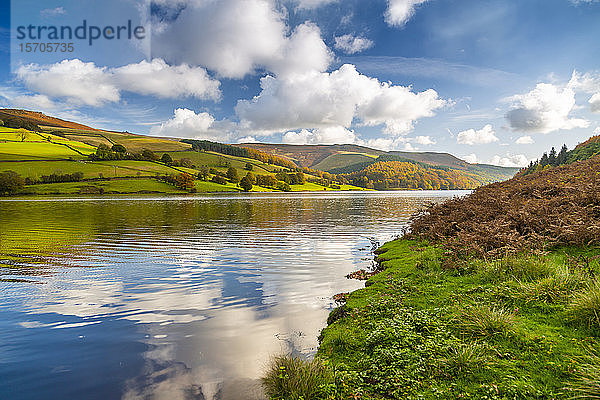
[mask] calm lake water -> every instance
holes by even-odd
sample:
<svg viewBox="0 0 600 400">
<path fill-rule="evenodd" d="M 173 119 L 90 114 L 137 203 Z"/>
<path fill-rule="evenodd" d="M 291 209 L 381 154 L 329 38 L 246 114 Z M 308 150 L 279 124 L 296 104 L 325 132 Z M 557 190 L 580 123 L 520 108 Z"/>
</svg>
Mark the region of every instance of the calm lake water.
<svg viewBox="0 0 600 400">
<path fill-rule="evenodd" d="M 324 327 L 328 313 L 335 305 L 330 296 L 364 286 L 362 282 L 345 279 L 347 273 L 372 266 L 372 246 L 399 235 L 411 214 L 426 204 L 462 194 L 466 192 L 369 192 L 354 193 L 202 195 L 191 197 L 14 200 L 0 201 L 0 399 L 260 399 L 258 380 L 270 355 L 282 353 L 311 354 L 316 350 L 318 332 Z"/>
</svg>

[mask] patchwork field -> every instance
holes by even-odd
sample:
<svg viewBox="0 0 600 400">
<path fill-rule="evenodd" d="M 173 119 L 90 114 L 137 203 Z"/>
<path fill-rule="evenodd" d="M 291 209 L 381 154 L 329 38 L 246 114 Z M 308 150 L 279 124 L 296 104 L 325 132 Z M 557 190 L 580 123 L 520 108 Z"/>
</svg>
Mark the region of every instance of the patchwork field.
<svg viewBox="0 0 600 400">
<path fill-rule="evenodd" d="M 214 151 L 192 151 L 192 145 L 175 139 L 138 135 L 127 132 L 105 131 L 23 110 L 3 110 L 12 116 L 11 124 L 21 128 L 8 128 L 0 125 L 0 172 L 12 171 L 25 180 L 28 185 L 23 188 L 21 182 L 18 191 L 23 194 L 62 194 L 67 195 L 113 193 L 139 193 L 240 192 L 244 190 L 237 182 L 251 171 L 253 175 L 269 175 L 275 178 L 277 173 L 282 171 L 295 174 L 297 170 L 284 163 L 288 168 L 270 164 L 251 158 L 229 155 L 238 153 L 226 150 L 229 145 L 221 145 Z M 279 190 L 300 191 L 361 190 L 356 187 L 345 185 L 340 186 L 324 181 L 326 186 L 308 182 L 302 185 L 292 185 L 288 188 L 279 181 Z M 263 187 L 253 184 L 250 192 L 270 192 L 278 190 L 272 187 Z M 364 157 L 356 154 L 339 154 L 338 158 Z M 296 176 L 278 177 L 292 184 Z M 236 169 L 237 177 L 226 175 L 230 168 Z M 307 180 L 317 181 L 322 178 L 305 174 Z M 1 194 L 15 193 L 14 189 L 1 189 Z M 203 167 L 209 167 L 210 173 L 200 176 Z M 333 157 L 328 163 L 337 165 Z"/>
<path fill-rule="evenodd" d="M 31 194 L 45 195 L 50 194 L 96 194 L 105 193 L 110 194 L 151 193 L 186 193 L 166 183 L 151 179 L 120 179 L 114 180 L 83 182 L 73 182 L 31 185 L 26 188 L 26 193 Z"/>
<path fill-rule="evenodd" d="M 38 178 L 43 175 L 58 174 L 70 174 L 81 171 L 84 175 L 84 179 L 123 177 L 152 176 L 159 174 L 173 174 L 178 172 L 177 170 L 165 165 L 146 161 L 135 161 L 131 160 L 113 161 L 103 161 L 93 162 L 80 160 L 78 161 L 34 161 L 12 162 L 0 162 L 0 171 L 11 170 L 26 178 Z M 186 171 L 192 171 L 188 169 L 182 169 Z"/>
<path fill-rule="evenodd" d="M 262 174 L 266 174 L 282 167 L 280 167 L 263 163 L 257 160 L 248 158 L 231 156 L 217 153 L 209 152 L 183 151 L 179 151 L 175 152 L 167 152 L 174 160 L 180 160 L 185 158 L 190 159 L 192 163 L 198 166 L 204 165 L 218 169 L 225 170 L 229 167 L 224 167 L 225 163 L 229 163 L 233 167 L 239 170 L 244 170 L 247 163 L 253 164 L 253 173 Z"/>
<path fill-rule="evenodd" d="M 81 142 L 74 141 L 51 134 L 39 134 L 20 129 L 0 128 L 0 161 L 7 160 L 17 160 L 21 159 L 25 160 L 38 159 L 81 159 L 86 157 L 95 151 L 95 147 Z"/>
</svg>

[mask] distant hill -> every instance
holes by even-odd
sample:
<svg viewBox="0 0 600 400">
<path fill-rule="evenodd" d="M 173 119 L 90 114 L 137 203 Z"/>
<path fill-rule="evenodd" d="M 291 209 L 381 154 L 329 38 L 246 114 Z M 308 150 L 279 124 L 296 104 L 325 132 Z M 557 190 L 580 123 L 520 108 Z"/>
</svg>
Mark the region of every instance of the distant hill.
<svg viewBox="0 0 600 400">
<path fill-rule="evenodd" d="M 248 143 L 234 145 L 240 147 L 251 148 L 290 159 L 300 166 L 309 168 L 322 169 L 320 168 L 314 168 L 330 156 L 337 156 L 340 154 L 359 154 L 377 156 L 386 152 L 352 144 L 334 145 L 302 145 L 280 144 Z M 334 164 L 335 168 L 347 165 L 340 165 Z"/>
<path fill-rule="evenodd" d="M 63 120 L 58 118 L 48 116 L 40 112 L 31 111 L 16 109 L 0 109 L 0 120 L 4 121 L 13 120 L 17 120 L 32 123 L 41 127 L 55 127 L 92 131 L 96 131 L 98 130 L 85 125 Z"/>
<path fill-rule="evenodd" d="M 21 128 L 55 134 L 64 138 L 96 147 L 103 144 L 110 147 L 116 144 L 120 144 L 133 151 L 140 151 L 147 149 L 154 151 L 183 151 L 190 150 L 191 146 L 175 138 L 167 138 L 155 137 L 124 132 L 102 130 L 78 123 L 46 115 L 40 112 L 16 109 L 0 109 L 0 120 L 5 127 Z"/>
<path fill-rule="evenodd" d="M 487 183 L 506 180 L 512 177 L 519 169 L 479 164 L 470 164 L 448 153 L 422 152 L 387 152 L 353 144 L 329 145 L 302 145 L 251 143 L 230 145 L 199 140 L 155 137 L 124 132 L 103 130 L 46 115 L 40 112 L 12 109 L 0 109 L 0 118 L 6 128 L 24 129 L 52 136 L 54 145 L 66 138 L 65 144 L 77 146 L 78 142 L 93 147 L 122 145 L 130 154 L 140 154 L 145 150 L 163 153 L 168 151 L 174 160 L 189 158 L 201 163 L 204 157 L 197 157 L 193 152 L 211 152 L 224 155 L 257 160 L 266 165 L 271 165 L 304 172 L 318 178 L 319 182 L 327 186 L 335 182 L 342 184 L 351 182 L 358 187 L 381 189 L 472 189 Z M 3 153 L 12 158 L 18 158 L 17 154 L 10 153 L 5 143 Z M 40 154 L 24 154 L 30 158 L 40 157 Z M 12 143 L 13 147 L 24 146 Z"/>
<path fill-rule="evenodd" d="M 470 164 L 448 153 L 424 152 L 407 152 L 397 151 L 387 152 L 356 145 L 300 145 L 249 143 L 236 145 L 240 147 L 253 148 L 282 157 L 290 159 L 300 166 L 328 172 L 335 174 L 349 174 L 364 170 L 374 163 L 395 161 L 419 163 L 425 166 L 445 167 L 470 174 L 469 179 L 474 179 L 481 184 L 509 179 L 518 172 L 520 168 L 511 168 L 482 164 Z"/>
</svg>

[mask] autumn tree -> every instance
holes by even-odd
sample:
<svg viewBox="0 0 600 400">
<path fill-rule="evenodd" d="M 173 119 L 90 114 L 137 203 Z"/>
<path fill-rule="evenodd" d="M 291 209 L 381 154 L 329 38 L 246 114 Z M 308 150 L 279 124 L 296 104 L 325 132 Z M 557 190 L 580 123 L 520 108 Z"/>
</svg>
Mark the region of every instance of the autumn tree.
<svg viewBox="0 0 600 400">
<path fill-rule="evenodd" d="M 240 179 L 239 178 L 237 171 L 237 169 L 233 167 L 229 167 L 226 174 L 227 178 L 233 183 L 238 183 Z"/>
<path fill-rule="evenodd" d="M 239 184 L 240 187 L 246 192 L 250 191 L 252 188 L 254 186 L 246 174 L 241 180 Z"/>
<path fill-rule="evenodd" d="M 176 186 L 181 189 L 188 190 L 195 188 L 193 176 L 189 174 L 185 173 L 182 173 L 177 175 L 175 179 L 176 181 Z"/>
<path fill-rule="evenodd" d="M 159 156 L 157 155 L 152 151 L 148 149 L 144 149 L 141 154 L 144 159 L 153 161 L 157 161 L 159 160 Z"/>
<path fill-rule="evenodd" d="M 118 144 L 116 144 L 112 146 L 112 151 L 118 153 L 125 153 L 127 152 L 126 148 L 122 145 Z"/>
<path fill-rule="evenodd" d="M 173 159 L 172 158 L 168 153 L 164 153 L 161 158 L 160 161 L 165 164 L 170 165 L 173 163 Z"/>
<path fill-rule="evenodd" d="M 14 171 L 5 171 L 0 173 L 0 195 L 9 194 L 13 194 L 17 192 L 23 188 L 25 183 L 23 178 Z"/>
<path fill-rule="evenodd" d="M 287 192 L 291 191 L 291 188 L 288 183 L 287 183 L 283 181 L 278 181 L 276 187 L 276 189 L 282 191 Z"/>
<path fill-rule="evenodd" d="M 199 174 L 198 173 L 199 178 L 205 181 L 207 180 L 209 173 L 209 167 L 205 165 L 204 165 L 200 167 Z"/>
<path fill-rule="evenodd" d="M 245 177 L 249 179 L 249 180 L 254 186 L 257 182 L 257 180 L 255 176 L 252 172 L 248 172 Z"/>
<path fill-rule="evenodd" d="M 225 185 L 227 184 L 227 180 L 221 176 L 217 175 L 216 175 L 210 180 L 213 182 L 218 184 Z"/>
</svg>

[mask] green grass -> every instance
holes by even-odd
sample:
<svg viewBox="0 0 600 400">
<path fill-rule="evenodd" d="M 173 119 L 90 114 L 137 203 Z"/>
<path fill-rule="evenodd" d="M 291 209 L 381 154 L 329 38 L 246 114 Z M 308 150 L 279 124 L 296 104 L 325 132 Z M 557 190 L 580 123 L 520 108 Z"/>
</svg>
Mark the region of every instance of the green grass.
<svg viewBox="0 0 600 400">
<path fill-rule="evenodd" d="M 223 185 L 216 183 L 208 181 L 195 181 L 195 187 L 198 192 L 238 192 L 242 190 L 236 186 L 238 185 L 230 183 Z"/>
<path fill-rule="evenodd" d="M 125 146 L 128 151 L 133 152 L 140 152 L 145 149 L 151 150 L 155 152 L 183 151 L 191 149 L 191 145 L 179 142 L 177 139 L 167 139 L 155 137 L 138 135 L 134 135 L 127 133 L 108 132 L 102 131 L 101 133 L 112 142 Z"/>
<path fill-rule="evenodd" d="M 457 323 L 461 326 L 463 332 L 476 336 L 490 336 L 499 334 L 506 335 L 513 332 L 515 320 L 515 314 L 511 311 L 501 306 L 490 307 L 483 305 L 473 307 L 461 310 Z"/>
<path fill-rule="evenodd" d="M 572 320 L 581 325 L 598 329 L 600 328 L 600 282 L 595 281 L 590 283 L 582 290 L 578 291 L 572 299 L 568 309 L 569 314 Z"/>
<path fill-rule="evenodd" d="M 25 159 L 37 158 L 48 159 L 63 159 L 74 158 L 81 159 L 85 157 L 68 147 L 50 142 L 33 142 L 28 141 L 24 142 L 0 142 L 0 161 L 4 160 Z M 86 149 L 81 146 L 81 144 L 74 147 L 85 154 L 91 154 L 94 149 Z"/>
<path fill-rule="evenodd" d="M 71 182 L 63 183 L 43 184 L 27 186 L 23 193 L 40 195 L 57 194 L 97 194 L 101 193 L 108 194 L 113 193 L 118 194 L 151 192 L 158 193 L 186 193 L 169 184 L 152 179 L 124 179 L 105 181 Z"/>
<path fill-rule="evenodd" d="M 341 168 L 360 163 L 372 161 L 378 157 L 359 153 L 339 153 L 337 154 L 333 154 L 327 157 L 323 160 L 317 164 L 313 165 L 312 168 L 324 171 L 329 171 L 337 168 Z"/>
<path fill-rule="evenodd" d="M 581 366 L 578 374 L 579 380 L 570 388 L 574 391 L 576 399 L 600 399 L 600 357 L 597 352 L 591 352 L 587 362 Z"/>
<path fill-rule="evenodd" d="M 40 134 L 20 129 L 1 128 L 0 133 L 0 161 L 4 160 L 55 159 L 61 159 L 74 158 L 81 159 L 95 151 L 95 147 L 76 141 L 74 141 L 50 134 Z M 26 138 L 22 141 L 19 133 L 26 132 Z"/>
<path fill-rule="evenodd" d="M 54 173 L 67 174 L 65 173 L 83 172 L 86 179 L 100 177 L 100 173 L 104 178 L 121 177 L 137 177 L 138 173 L 142 176 L 153 176 L 157 174 L 176 174 L 180 172 L 165 165 L 144 161 L 121 160 L 119 161 L 100 161 L 96 162 L 84 161 L 38 161 L 16 162 L 0 162 L 0 171 L 12 170 L 24 177 L 37 178 L 42 175 L 48 175 Z"/>
<path fill-rule="evenodd" d="M 273 399 L 300 400 L 307 400 L 325 396 L 327 395 L 327 389 L 334 381 L 334 375 L 331 370 L 318 359 L 306 360 L 291 356 L 279 356 L 273 358 L 270 363 L 269 368 L 262 381 L 266 394 Z"/>
<path fill-rule="evenodd" d="M 328 327 L 321 334 L 318 356 L 328 361 L 346 386 L 342 388 L 336 382 L 337 397 L 314 397 L 325 398 L 400 399 L 568 399 L 585 390 L 597 390 L 598 360 L 591 357 L 588 349 L 599 347 L 600 326 L 597 319 L 599 286 L 593 279 L 600 271 L 594 257 L 600 252 L 598 248 L 559 248 L 549 253 L 516 255 L 497 260 L 468 260 L 457 263 L 445 260 L 444 249 L 415 241 L 397 240 L 386 244 L 377 252 L 382 271 L 368 281 L 369 286 L 351 293 L 346 304 L 330 315 Z M 583 378 L 579 371 L 588 371 L 588 378 Z"/>
<path fill-rule="evenodd" d="M 204 165 L 226 171 L 228 167 L 220 167 L 225 162 L 230 162 L 231 166 L 237 169 L 240 176 L 244 176 L 248 171 L 245 170 L 246 163 L 252 164 L 253 168 L 252 172 L 255 174 L 270 174 L 273 170 L 282 168 L 280 167 L 263 163 L 257 160 L 241 157 L 237 157 L 210 152 L 182 151 L 177 151 L 175 152 L 168 152 L 174 160 L 179 160 L 185 158 L 187 158 L 191 160 L 193 164 L 200 166 Z"/>
<path fill-rule="evenodd" d="M 94 131 L 78 129 L 65 128 L 45 127 L 45 131 L 50 132 L 58 131 L 69 139 L 85 143 L 96 147 L 101 143 L 110 146 L 114 144 L 120 144 L 126 147 L 129 152 L 140 152 L 145 149 L 151 150 L 157 152 L 180 151 L 191 149 L 191 145 L 179 142 L 177 139 L 168 139 L 121 132 L 103 131 Z"/>
</svg>

